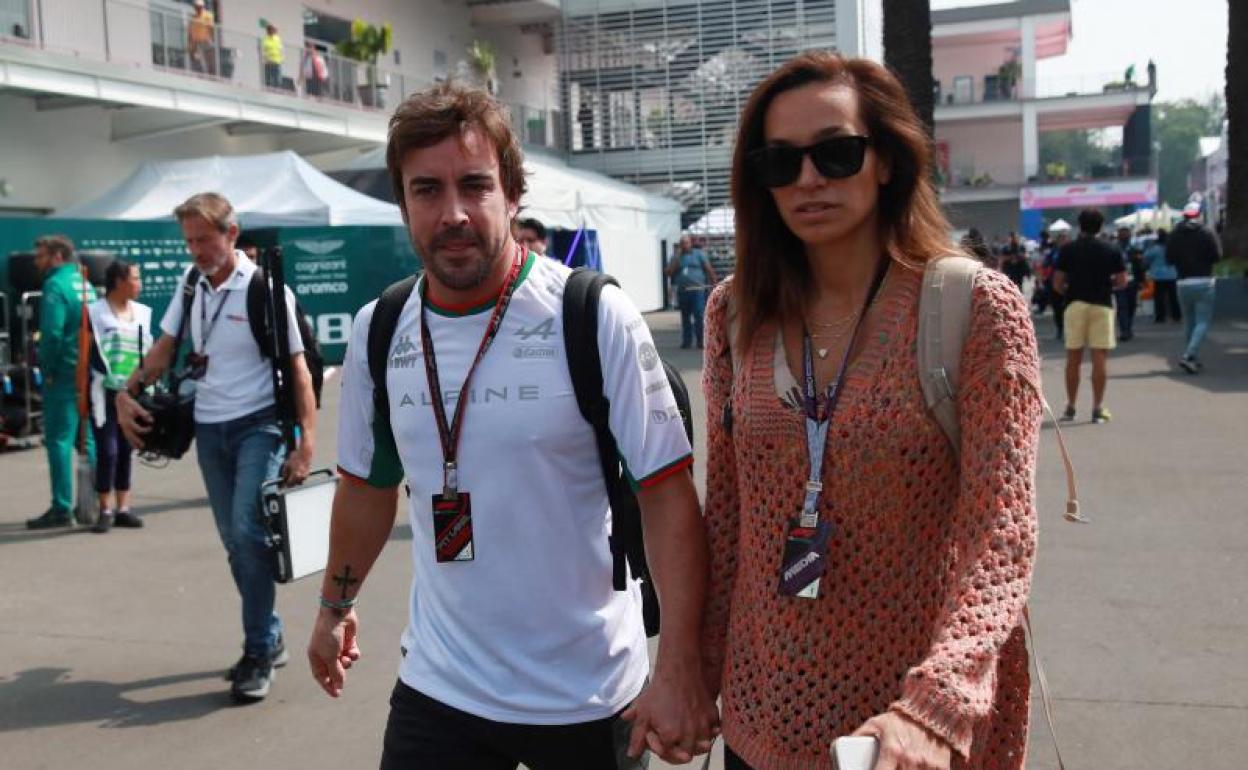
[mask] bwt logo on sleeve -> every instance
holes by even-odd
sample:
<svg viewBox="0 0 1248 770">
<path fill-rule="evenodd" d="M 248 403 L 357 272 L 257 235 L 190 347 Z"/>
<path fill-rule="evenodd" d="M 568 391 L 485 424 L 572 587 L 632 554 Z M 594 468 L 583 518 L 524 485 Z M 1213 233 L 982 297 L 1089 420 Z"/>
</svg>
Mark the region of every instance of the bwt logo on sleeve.
<svg viewBox="0 0 1248 770">
<path fill-rule="evenodd" d="M 652 343 L 648 342 L 644 342 L 639 348 L 638 355 L 639 362 L 645 371 L 652 371 L 659 363 L 659 356 L 656 349 Z"/>
</svg>

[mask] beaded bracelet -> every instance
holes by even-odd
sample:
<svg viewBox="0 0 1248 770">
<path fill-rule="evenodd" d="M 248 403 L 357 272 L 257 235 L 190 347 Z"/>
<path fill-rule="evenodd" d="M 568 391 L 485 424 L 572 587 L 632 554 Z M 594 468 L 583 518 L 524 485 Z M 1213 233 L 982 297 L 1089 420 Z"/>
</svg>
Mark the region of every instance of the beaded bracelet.
<svg viewBox="0 0 1248 770">
<path fill-rule="evenodd" d="M 319 600 L 321 607 L 336 610 L 351 610 L 356 604 L 358 599 L 354 598 L 339 600 L 330 600 L 322 596 Z"/>
</svg>

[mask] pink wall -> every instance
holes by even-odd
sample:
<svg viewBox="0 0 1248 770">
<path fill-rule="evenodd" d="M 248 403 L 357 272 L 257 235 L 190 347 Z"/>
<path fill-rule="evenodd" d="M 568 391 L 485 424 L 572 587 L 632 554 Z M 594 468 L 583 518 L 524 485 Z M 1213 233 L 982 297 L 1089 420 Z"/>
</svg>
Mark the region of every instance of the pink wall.
<svg viewBox="0 0 1248 770">
<path fill-rule="evenodd" d="M 943 95 L 953 93 L 953 81 L 956 76 L 971 75 L 974 79 L 974 101 L 983 101 L 983 79 L 985 75 L 996 74 L 998 67 L 1010 58 L 1010 51 L 1019 44 L 995 43 L 984 44 L 935 46 L 933 50 L 933 73 L 935 78 L 940 81 Z"/>
<path fill-rule="evenodd" d="M 951 171 L 955 182 L 968 176 L 978 176 L 987 172 L 996 184 L 1018 185 L 1024 182 L 1022 122 L 1017 120 L 990 122 L 972 121 L 938 124 L 936 128 L 936 142 L 948 144 Z"/>
</svg>

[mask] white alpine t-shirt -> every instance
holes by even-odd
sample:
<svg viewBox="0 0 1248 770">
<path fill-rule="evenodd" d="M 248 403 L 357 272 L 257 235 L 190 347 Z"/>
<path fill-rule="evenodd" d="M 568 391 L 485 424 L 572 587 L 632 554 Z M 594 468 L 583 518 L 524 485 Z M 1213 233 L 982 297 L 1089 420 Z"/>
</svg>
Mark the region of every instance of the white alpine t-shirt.
<svg viewBox="0 0 1248 770">
<path fill-rule="evenodd" d="M 568 724 L 607 718 L 639 695 L 649 671 L 639 589 L 614 592 L 609 544 L 610 512 L 593 432 L 578 410 L 563 345 L 562 294 L 570 270 L 557 262 L 529 254 L 499 332 L 472 378 L 458 452 L 459 490 L 470 494 L 475 558 L 467 562 L 437 563 L 433 546 L 432 497 L 443 490 L 443 454 L 429 395 L 420 334 L 421 287 L 413 291 L 401 314 L 389 347 L 387 383 L 393 432 L 374 423 L 373 390 L 367 359 L 367 336 L 375 301 L 358 313 L 343 367 L 338 436 L 338 465 L 351 482 L 390 488 L 407 478 L 414 572 L 400 679 L 409 686 L 452 707 L 494 721 L 528 724 Z M 600 297 L 598 328 L 605 392 L 611 403 L 610 425 L 631 478 L 642 487 L 687 469 L 692 452 L 675 401 L 644 320 L 622 290 L 608 286 Z M 493 303 L 455 315 L 430 303 L 427 312 L 449 422 L 493 309 Z"/>
<path fill-rule="evenodd" d="M 242 251 L 235 251 L 236 262 L 233 273 L 219 288 L 213 289 L 207 279 L 201 276 L 194 295 L 187 334 L 196 353 L 207 353 L 209 360 L 205 376 L 196 383 L 195 421 L 199 423 L 219 423 L 247 416 L 275 403 L 271 362 L 263 357 L 249 324 L 246 302 L 247 289 L 257 266 Z M 182 292 L 190 267 L 182 275 L 161 322 L 162 332 L 176 336 L 182 317 Z M 297 326 L 294 293 L 286 286 L 289 349 L 292 356 L 304 350 Z"/>
</svg>

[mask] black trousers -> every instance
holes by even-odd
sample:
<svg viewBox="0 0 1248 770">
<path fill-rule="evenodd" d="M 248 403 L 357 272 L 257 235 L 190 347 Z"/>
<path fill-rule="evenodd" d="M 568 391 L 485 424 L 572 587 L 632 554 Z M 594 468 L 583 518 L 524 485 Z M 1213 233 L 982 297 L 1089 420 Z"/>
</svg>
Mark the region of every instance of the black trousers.
<svg viewBox="0 0 1248 770">
<path fill-rule="evenodd" d="M 1169 319 L 1176 321 L 1182 321 L 1181 309 L 1178 302 L 1177 280 L 1156 280 L 1154 296 L 1155 321 L 1164 322 Z"/>
<path fill-rule="evenodd" d="M 390 701 L 391 709 L 385 733 L 381 770 L 514 770 L 521 762 L 532 770 L 644 770 L 648 765 L 648 755 L 634 761 L 625 755 L 632 726 L 617 715 L 606 719 L 566 725 L 527 725 L 496 722 L 466 713 L 428 697 L 399 681 L 393 690 Z"/>
</svg>

